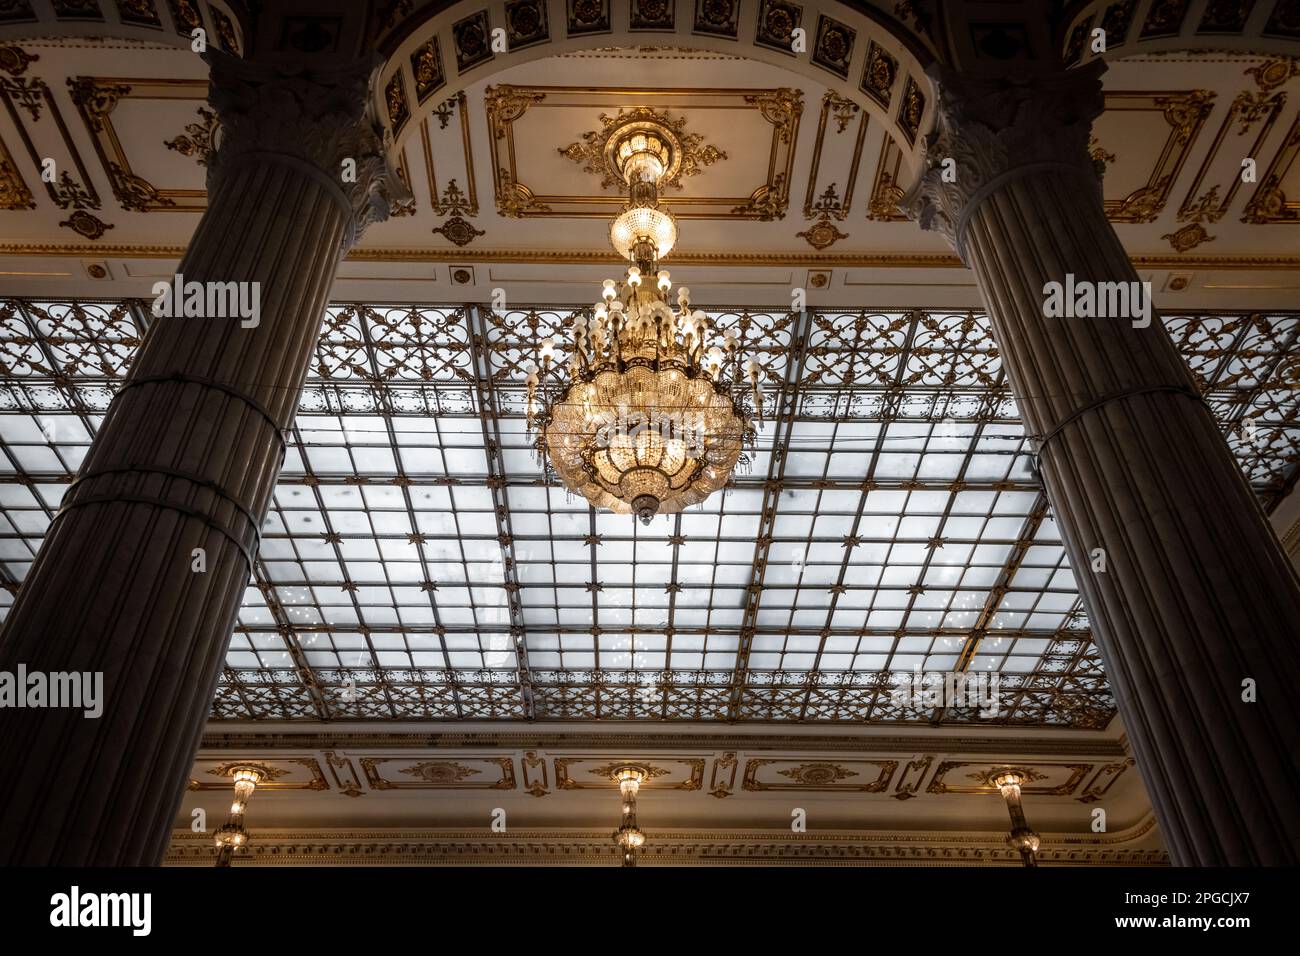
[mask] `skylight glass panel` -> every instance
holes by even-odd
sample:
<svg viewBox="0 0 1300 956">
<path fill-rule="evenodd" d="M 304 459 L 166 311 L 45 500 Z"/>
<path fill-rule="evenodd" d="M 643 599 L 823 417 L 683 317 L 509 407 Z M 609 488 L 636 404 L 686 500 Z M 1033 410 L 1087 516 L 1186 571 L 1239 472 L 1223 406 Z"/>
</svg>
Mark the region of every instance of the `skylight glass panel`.
<svg viewBox="0 0 1300 956">
<path fill-rule="evenodd" d="M 537 339 L 562 330 L 574 312 L 558 307 L 491 312 L 477 307 L 339 305 L 329 310 L 262 536 L 259 558 L 239 611 L 213 711 L 216 719 L 594 719 L 968 721 L 970 714 L 917 712 L 890 700 L 891 677 L 914 667 L 993 669 L 1010 691 L 1002 723 L 1060 726 L 1103 726 L 1114 710 L 1058 531 L 1031 468 L 1032 457 L 983 314 L 942 311 L 718 312 L 719 327 L 735 327 L 764 367 L 765 414 L 748 472 L 702 504 L 643 528 L 624 516 L 596 513 L 542 470 L 523 427 L 523 370 Z M 139 344 L 143 318 L 131 303 L 0 302 L 0 559 L 0 618 L 8 608 Z M 1287 487 L 1300 447 L 1295 391 L 1282 375 L 1296 355 L 1296 316 L 1205 315 L 1165 319 L 1239 460 L 1267 506 Z"/>
</svg>

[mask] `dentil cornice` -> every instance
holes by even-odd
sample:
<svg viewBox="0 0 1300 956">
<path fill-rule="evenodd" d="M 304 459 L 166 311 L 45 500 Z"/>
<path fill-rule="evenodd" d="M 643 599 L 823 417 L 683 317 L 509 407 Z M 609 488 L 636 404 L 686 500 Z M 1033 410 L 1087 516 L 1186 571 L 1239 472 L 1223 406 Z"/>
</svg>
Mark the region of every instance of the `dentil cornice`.
<svg viewBox="0 0 1300 956">
<path fill-rule="evenodd" d="M 926 229 L 941 232 L 964 260 L 964 224 L 980 202 L 1009 181 L 1034 170 L 1084 174 L 1079 181 L 1095 189 L 1100 203 L 1100 184 L 1087 147 L 1092 120 L 1104 110 L 1100 76 L 1106 67 L 1100 59 L 1076 70 L 981 78 L 962 74 L 936 63 L 928 71 L 937 91 L 936 126 L 926 140 L 926 154 L 921 175 L 900 205 Z"/>
<path fill-rule="evenodd" d="M 325 183 L 350 210 L 351 225 L 343 247 L 350 247 L 370 223 L 384 220 L 413 201 L 389 159 L 384 133 L 370 112 L 370 87 L 378 61 L 364 60 L 329 69 L 284 68 L 248 62 L 211 49 L 204 55 L 210 66 L 209 102 L 219 115 L 220 131 L 216 150 L 208 166 L 207 193 L 215 196 L 227 170 L 248 159 L 285 158 Z"/>
</svg>

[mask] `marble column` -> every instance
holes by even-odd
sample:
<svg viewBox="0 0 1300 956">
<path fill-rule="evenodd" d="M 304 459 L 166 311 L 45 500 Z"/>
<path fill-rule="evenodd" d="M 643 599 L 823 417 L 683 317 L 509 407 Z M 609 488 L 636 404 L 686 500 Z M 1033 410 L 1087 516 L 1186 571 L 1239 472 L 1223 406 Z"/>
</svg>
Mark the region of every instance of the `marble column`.
<svg viewBox="0 0 1300 956">
<path fill-rule="evenodd" d="M 1300 858 L 1300 697 L 1300 592 L 1295 574 L 1157 314 L 1144 327 L 1140 318 L 1054 318 L 1045 303 L 1047 283 L 1138 282 L 1138 277 L 1104 212 L 1097 169 L 1087 153 L 1091 122 L 1102 110 L 1099 64 L 1087 68 L 1002 79 L 963 76 L 936 69 L 938 123 L 927 144 L 926 168 L 903 204 L 925 228 L 942 231 L 976 276 L 1026 430 L 1036 438 L 1039 467 L 1133 751 L 1173 862 L 1183 865 L 1295 864 Z"/>
<path fill-rule="evenodd" d="M 0 671 L 102 673 L 102 715 L 93 719 L 74 709 L 0 709 L 0 864 L 145 865 L 161 861 L 186 786 L 253 559 L 338 262 L 367 223 L 387 216 L 391 202 L 405 202 L 405 192 L 390 170 L 380 132 L 368 110 L 373 63 L 286 72 L 212 53 L 210 100 L 220 118 L 220 135 L 208 172 L 209 203 L 178 270 L 186 284 L 238 283 L 258 307 L 256 319 L 211 300 L 185 318 L 162 302 L 139 353 L 53 523 L 0 636 Z"/>
</svg>

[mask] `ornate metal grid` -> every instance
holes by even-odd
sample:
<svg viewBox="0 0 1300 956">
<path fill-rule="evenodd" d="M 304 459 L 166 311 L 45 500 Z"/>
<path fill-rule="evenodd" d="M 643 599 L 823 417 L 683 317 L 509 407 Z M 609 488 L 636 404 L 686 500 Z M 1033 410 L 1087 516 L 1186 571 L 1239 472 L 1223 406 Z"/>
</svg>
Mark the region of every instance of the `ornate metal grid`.
<svg viewBox="0 0 1300 956">
<path fill-rule="evenodd" d="M 987 722 L 969 709 L 912 710 L 893 699 L 894 675 L 915 668 L 999 673 L 1005 705 L 995 724 L 1103 727 L 1114 713 L 1113 702 L 984 315 L 944 311 L 774 313 L 748 310 L 715 314 L 764 365 L 769 409 L 751 471 L 698 509 L 642 527 L 627 517 L 596 513 L 547 478 L 523 434 L 522 368 L 537 341 L 571 321 L 570 310 L 343 306 L 330 309 L 213 709 L 215 719 L 634 719 Z M 138 344 L 147 313 L 139 303 L 53 303 L 0 299 L 0 615 L 9 604 Z M 1165 320 L 1266 509 L 1286 495 L 1297 474 L 1300 315 L 1171 315 Z"/>
</svg>

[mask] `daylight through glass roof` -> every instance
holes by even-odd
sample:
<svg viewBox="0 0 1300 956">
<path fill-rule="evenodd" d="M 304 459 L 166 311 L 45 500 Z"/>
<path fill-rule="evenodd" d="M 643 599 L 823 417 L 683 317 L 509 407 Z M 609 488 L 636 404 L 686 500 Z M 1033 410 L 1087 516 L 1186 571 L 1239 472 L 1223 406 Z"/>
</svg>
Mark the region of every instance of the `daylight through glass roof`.
<svg viewBox="0 0 1300 956">
<path fill-rule="evenodd" d="M 545 474 L 524 432 L 524 370 L 536 343 L 571 322 L 571 309 L 340 305 L 329 310 L 214 705 L 213 719 L 664 719 L 764 721 L 989 722 L 971 710 L 915 710 L 893 699 L 894 674 L 920 668 L 1000 673 L 1005 707 L 994 723 L 1096 728 L 1108 724 L 1115 706 L 984 315 L 957 311 L 723 311 L 710 315 L 764 365 L 768 411 L 753 458 L 724 494 L 644 528 L 631 517 L 595 512 Z M 0 584 L 0 615 L 6 611 L 141 339 L 149 313 L 141 302 L 82 303 L 0 300 Z M 1300 376 L 1298 315 L 1166 315 L 1165 322 L 1266 509 L 1294 482 L 1300 438 L 1294 385 Z"/>
</svg>

